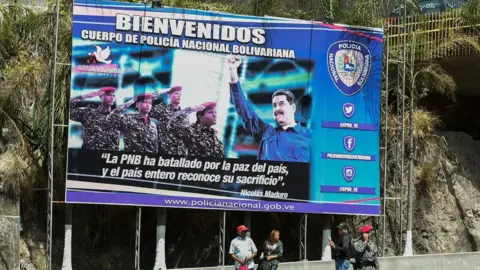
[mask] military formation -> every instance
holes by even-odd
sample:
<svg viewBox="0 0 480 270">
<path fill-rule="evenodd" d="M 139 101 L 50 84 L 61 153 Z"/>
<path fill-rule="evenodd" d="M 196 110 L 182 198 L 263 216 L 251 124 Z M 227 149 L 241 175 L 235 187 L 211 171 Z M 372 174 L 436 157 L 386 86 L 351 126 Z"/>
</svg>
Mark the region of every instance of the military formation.
<svg viewBox="0 0 480 270">
<path fill-rule="evenodd" d="M 151 153 L 157 153 L 161 155 L 196 156 L 219 158 L 225 158 L 224 145 L 218 137 L 218 132 L 213 127 L 217 122 L 216 102 L 209 102 L 193 107 L 182 108 L 181 104 L 182 94 L 182 86 L 176 86 L 166 89 L 158 90 L 152 94 L 141 94 L 112 110 L 116 89 L 112 87 L 103 88 L 98 91 L 71 99 L 71 119 L 80 122 L 83 127 L 83 148 L 99 150 L 120 150 L 119 143 L 121 134 L 123 135 L 124 151 L 128 152 Z M 241 63 L 240 56 L 232 56 L 227 60 L 230 76 L 230 81 L 229 85 L 231 98 L 237 113 L 242 120 L 242 127 L 259 143 L 258 160 L 284 161 L 310 163 L 312 154 L 312 130 L 303 126 L 295 121 L 296 103 L 294 94 L 287 90 L 277 90 L 272 95 L 272 113 L 278 126 L 270 125 L 258 116 L 242 89 L 239 80 L 237 70 Z M 96 96 L 100 97 L 102 103 L 96 108 L 92 106 L 82 107 L 78 106 L 79 101 Z M 169 103 L 159 102 L 153 102 L 167 94 Z M 189 115 L 196 112 L 196 123 L 189 123 Z M 134 113 L 124 112 L 134 104 L 136 109 Z"/>
<path fill-rule="evenodd" d="M 218 131 L 213 128 L 217 121 L 216 102 L 208 102 L 197 106 L 181 108 L 182 86 L 176 86 L 166 89 L 161 89 L 152 94 L 141 93 L 137 95 L 132 99 L 112 110 L 115 99 L 116 87 L 104 87 L 99 90 L 70 100 L 71 111 L 70 118 L 82 124 L 83 130 L 83 140 L 82 149 L 118 151 L 120 147 L 120 139 L 123 135 L 124 152 L 185 156 L 197 156 L 219 158 L 224 158 L 224 149 L 222 141 L 218 138 Z M 97 106 L 90 105 L 81 107 L 80 102 L 92 97 L 99 97 L 102 103 Z M 160 103 L 153 105 L 156 100 L 164 95 L 168 95 L 170 103 Z M 196 113 L 197 122 L 190 124 L 188 120 L 191 113 Z M 129 107 L 134 107 L 136 112 L 128 112 Z"/>
</svg>

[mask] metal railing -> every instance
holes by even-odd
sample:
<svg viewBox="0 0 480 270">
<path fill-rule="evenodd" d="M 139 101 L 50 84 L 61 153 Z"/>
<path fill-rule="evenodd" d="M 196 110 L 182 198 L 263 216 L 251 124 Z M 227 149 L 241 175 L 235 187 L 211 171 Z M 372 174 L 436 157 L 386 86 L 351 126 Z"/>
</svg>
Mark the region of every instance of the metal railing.
<svg viewBox="0 0 480 270">
<path fill-rule="evenodd" d="M 420 60 L 426 60 L 449 57 L 469 55 L 473 53 L 472 47 L 467 45 L 465 41 L 465 36 L 476 37 L 477 41 L 480 36 L 480 25 L 469 25 L 463 21 L 461 14 L 461 10 L 457 9 L 446 12 L 423 14 L 409 16 L 405 18 L 400 17 L 387 19 L 386 30 L 390 32 L 388 35 L 391 53 L 401 53 L 403 35 L 407 35 L 407 49 L 410 50 L 415 46 L 415 59 Z"/>
</svg>

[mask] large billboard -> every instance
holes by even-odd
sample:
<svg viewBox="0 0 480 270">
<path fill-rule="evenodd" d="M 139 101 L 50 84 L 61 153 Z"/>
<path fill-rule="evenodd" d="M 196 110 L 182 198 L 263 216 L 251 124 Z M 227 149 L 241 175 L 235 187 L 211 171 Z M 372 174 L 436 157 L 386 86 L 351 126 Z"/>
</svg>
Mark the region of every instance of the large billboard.
<svg viewBox="0 0 480 270">
<path fill-rule="evenodd" d="M 90 0 L 75 0 L 73 14 L 72 82 L 71 88 L 66 199 L 67 203 L 83 203 L 233 210 L 380 215 L 379 164 L 379 132 L 381 71 L 383 32 L 379 29 L 368 29 L 306 21 L 267 17 L 258 17 L 164 7 L 156 8 L 138 4 Z"/>
</svg>

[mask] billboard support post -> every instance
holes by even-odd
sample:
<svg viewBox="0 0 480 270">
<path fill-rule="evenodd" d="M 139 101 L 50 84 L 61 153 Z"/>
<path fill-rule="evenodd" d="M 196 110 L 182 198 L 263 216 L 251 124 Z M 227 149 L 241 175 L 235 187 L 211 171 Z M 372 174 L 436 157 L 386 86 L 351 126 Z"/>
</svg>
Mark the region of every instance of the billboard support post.
<svg viewBox="0 0 480 270">
<path fill-rule="evenodd" d="M 300 261 L 307 261 L 307 227 L 308 215 L 306 214 L 302 214 L 300 222 L 300 257 Z"/>
<path fill-rule="evenodd" d="M 331 261 L 332 259 L 331 253 L 331 249 L 327 238 L 331 236 L 331 218 L 330 220 L 331 215 L 324 215 L 323 227 L 322 244 L 322 256 L 321 260 L 324 261 Z"/>
<path fill-rule="evenodd" d="M 385 86 L 382 92 L 384 100 L 384 106 L 383 110 L 384 120 L 383 148 L 380 150 L 383 150 L 383 189 L 383 195 L 382 232 L 382 251 L 381 256 L 385 256 L 385 245 L 386 223 L 386 213 L 387 191 L 388 163 L 388 140 L 389 142 L 388 133 L 388 127 L 389 91 L 389 52 L 390 54 L 389 45 L 390 47 L 389 40 L 390 25 L 388 21 L 387 21 L 385 29 L 385 38 L 386 44 L 384 52 L 385 68 L 383 76 L 385 80 Z"/>
<path fill-rule="evenodd" d="M 52 263 L 52 235 L 53 213 L 53 186 L 54 160 L 53 155 L 54 151 L 55 117 L 54 113 L 55 111 L 55 103 L 56 77 L 58 54 L 58 37 L 60 13 L 60 2 L 61 1 L 57 0 L 55 5 L 56 5 L 55 25 L 54 36 L 54 56 L 52 76 L 51 102 L 51 106 L 49 115 L 50 119 L 50 141 L 48 157 L 48 180 L 47 209 L 47 224 L 46 228 L 47 232 L 46 255 L 46 269 L 51 270 L 52 268 L 51 261 Z"/>
<path fill-rule="evenodd" d="M 402 68 L 400 72 L 401 82 L 401 89 L 402 107 L 401 111 L 402 115 L 402 120 L 401 127 L 402 133 L 401 146 L 402 144 L 401 153 L 401 164 L 400 171 L 401 169 L 400 190 L 400 198 L 402 198 L 400 201 L 400 229 L 399 236 L 400 240 L 399 243 L 400 253 L 402 253 L 403 243 L 402 239 L 403 229 L 403 207 L 404 203 L 403 200 L 404 186 L 403 186 L 405 174 L 405 120 L 405 102 L 406 74 L 406 53 L 407 49 L 406 48 L 407 44 L 406 43 L 407 35 L 406 22 L 407 18 L 406 13 L 406 7 L 404 10 L 402 32 L 403 36 L 402 41 L 403 45 L 402 54 Z"/>
<path fill-rule="evenodd" d="M 247 231 L 247 236 L 251 238 L 251 227 L 250 229 L 251 225 L 251 212 L 244 212 L 244 224 L 248 229 L 249 227 L 248 233 Z"/>
<path fill-rule="evenodd" d="M 391 237 L 392 249 L 395 254 L 401 254 L 403 248 L 402 244 L 404 219 L 403 218 L 403 208 L 404 192 L 403 183 L 405 164 L 404 154 L 405 154 L 405 130 L 406 125 L 405 120 L 405 98 L 406 76 L 406 48 L 407 30 L 405 26 L 406 18 L 403 18 L 392 24 L 387 24 L 387 37 L 386 54 L 389 55 L 391 50 L 395 50 L 401 56 L 387 59 L 386 77 L 389 77 L 389 64 L 395 65 L 395 74 L 392 82 L 393 86 L 391 90 L 394 92 L 395 106 L 394 126 L 388 128 L 387 123 L 387 118 L 389 102 L 387 92 L 385 95 L 385 107 L 383 112 L 385 115 L 385 129 L 390 128 L 391 130 L 390 134 L 385 133 L 383 150 L 384 150 L 383 186 L 384 192 L 383 226 L 382 256 L 385 256 L 386 218 L 387 213 L 386 204 L 391 200 L 393 211 L 388 213 L 392 223 L 399 226 L 394 226 Z M 393 172 L 391 185 L 389 189 L 391 192 L 391 197 L 386 193 L 387 187 L 387 156 L 392 155 Z M 402 46 L 395 46 L 391 48 L 388 42 L 390 39 L 390 34 L 398 37 Z M 386 91 L 390 91 L 389 82 L 386 78 Z M 392 146 L 387 150 L 386 146 L 389 142 Z"/>
<path fill-rule="evenodd" d="M 72 270 L 72 262 L 71 258 L 72 258 L 71 254 L 72 248 L 72 227 L 73 221 L 72 223 L 73 209 L 72 211 L 73 205 L 71 204 L 65 204 L 65 221 L 64 242 L 64 249 L 62 266 L 62 270 Z"/>
<path fill-rule="evenodd" d="M 140 252 L 141 246 L 140 248 L 141 234 L 141 207 L 137 207 L 136 210 L 136 220 L 135 247 L 135 268 L 136 270 L 140 270 Z"/>
<path fill-rule="evenodd" d="M 226 216 L 226 212 L 227 211 L 223 210 L 220 215 L 219 230 L 219 266 L 224 266 L 225 264 L 225 236 Z"/>
<path fill-rule="evenodd" d="M 156 252 L 154 270 L 164 270 L 168 268 L 166 268 L 165 257 L 165 249 L 166 227 L 166 219 L 167 217 L 166 208 L 160 207 L 162 208 L 157 208 L 157 217 L 156 248 Z"/>
<path fill-rule="evenodd" d="M 413 133 L 414 123 L 414 118 L 413 114 L 414 110 L 415 80 L 414 76 L 412 80 L 412 84 L 410 87 L 410 97 L 409 120 L 409 135 L 408 158 L 408 184 L 407 217 L 407 228 L 406 241 L 404 253 L 404 256 L 413 256 L 412 238 L 413 216 L 413 181 L 414 177 L 413 173 L 414 163 L 413 165 L 414 157 L 414 137 Z M 413 65 L 414 65 L 415 48 L 416 47 L 412 46 L 411 59 L 412 57 L 410 70 L 412 74 L 414 69 Z M 415 44 L 415 34 L 412 37 L 412 44 Z"/>
<path fill-rule="evenodd" d="M 404 16 L 400 27 L 402 35 L 402 56 L 400 56 L 400 61 L 398 61 L 398 66 L 397 97 L 397 116 L 399 119 L 397 126 L 398 130 L 396 135 L 401 137 L 397 137 L 396 144 L 397 149 L 396 158 L 397 169 L 400 173 L 396 173 L 397 178 L 396 201 L 395 208 L 398 209 L 395 214 L 398 215 L 399 230 L 396 234 L 398 235 L 396 240 L 397 248 L 397 253 L 401 254 L 403 249 L 402 242 L 403 227 L 404 219 L 403 214 L 404 186 L 403 188 L 405 169 L 405 162 L 404 158 L 405 152 L 405 95 L 406 69 L 406 36 L 407 34 L 405 25 L 406 23 L 406 17 Z M 402 134 L 397 134 L 399 130 Z"/>
</svg>

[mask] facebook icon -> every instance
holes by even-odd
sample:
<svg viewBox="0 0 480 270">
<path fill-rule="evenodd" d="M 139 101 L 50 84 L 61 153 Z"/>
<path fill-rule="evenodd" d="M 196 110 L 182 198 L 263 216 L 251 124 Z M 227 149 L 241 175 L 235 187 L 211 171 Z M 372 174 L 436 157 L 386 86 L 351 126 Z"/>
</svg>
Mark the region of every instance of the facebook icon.
<svg viewBox="0 0 480 270">
<path fill-rule="evenodd" d="M 351 151 L 355 148 L 356 144 L 356 141 L 354 137 L 352 136 L 345 136 L 344 139 L 344 146 L 346 150 L 350 152 Z"/>
</svg>

